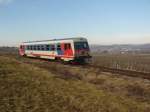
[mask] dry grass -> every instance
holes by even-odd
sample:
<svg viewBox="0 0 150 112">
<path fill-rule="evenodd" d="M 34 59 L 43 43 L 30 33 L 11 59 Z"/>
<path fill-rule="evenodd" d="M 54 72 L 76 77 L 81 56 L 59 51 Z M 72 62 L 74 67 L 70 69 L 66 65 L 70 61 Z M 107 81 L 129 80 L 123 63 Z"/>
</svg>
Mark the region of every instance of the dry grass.
<svg viewBox="0 0 150 112">
<path fill-rule="evenodd" d="M 117 96 L 113 95 L 106 91 L 97 89 L 98 88 L 94 85 L 85 81 L 90 79 L 83 77 L 81 77 L 85 80 L 79 80 L 75 78 L 68 78 L 71 72 L 73 76 L 79 72 L 82 73 L 78 68 L 74 67 L 72 68 L 74 75 L 71 71 L 63 72 L 61 68 L 58 69 L 62 71 L 55 74 L 53 70 L 57 70 L 59 66 L 55 64 L 56 68 L 54 65 L 48 67 L 53 67 L 51 72 L 44 69 L 38 67 L 33 64 L 26 64 L 22 62 L 12 58 L 0 56 L 0 108 L 1 112 L 13 112 L 11 111 L 18 112 L 147 112 L 149 108 L 146 103 L 136 102 L 134 100 L 127 98 L 123 96 Z M 98 80 L 102 82 L 98 84 L 102 84 L 106 83 L 106 80 L 103 76 L 104 80 Z M 62 78 L 60 73 L 64 74 L 68 74 L 66 77 Z M 84 70 L 82 75 L 88 73 Z M 65 70 L 67 70 L 67 66 L 64 66 Z M 130 88 L 131 92 L 133 90 Z M 89 73 L 87 76 L 91 74 Z"/>
</svg>

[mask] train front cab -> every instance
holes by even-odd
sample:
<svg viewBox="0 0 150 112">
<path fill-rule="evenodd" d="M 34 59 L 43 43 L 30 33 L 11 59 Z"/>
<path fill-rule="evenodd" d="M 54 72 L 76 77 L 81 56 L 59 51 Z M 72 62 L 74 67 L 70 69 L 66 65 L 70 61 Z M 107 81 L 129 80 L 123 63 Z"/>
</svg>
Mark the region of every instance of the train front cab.
<svg viewBox="0 0 150 112">
<path fill-rule="evenodd" d="M 87 41 L 83 41 L 79 42 L 74 42 L 74 48 L 75 52 L 74 56 L 75 54 L 75 59 L 73 59 L 77 62 L 82 63 L 90 63 L 91 61 L 92 56 L 90 54 L 90 49 Z"/>
<path fill-rule="evenodd" d="M 87 41 L 83 41 L 73 42 L 69 41 L 71 42 L 59 43 L 56 44 L 56 49 L 57 53 L 56 58 L 57 60 L 61 60 L 65 62 L 78 63 L 87 63 L 91 62 L 91 59 L 89 46 Z"/>
</svg>

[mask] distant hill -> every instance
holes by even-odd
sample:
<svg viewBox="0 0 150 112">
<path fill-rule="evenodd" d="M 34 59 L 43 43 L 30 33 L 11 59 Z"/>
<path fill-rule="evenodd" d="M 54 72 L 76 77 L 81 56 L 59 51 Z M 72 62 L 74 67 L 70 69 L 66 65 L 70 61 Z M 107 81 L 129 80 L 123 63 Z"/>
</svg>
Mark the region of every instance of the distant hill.
<svg viewBox="0 0 150 112">
<path fill-rule="evenodd" d="M 108 53 L 113 54 L 120 53 L 124 54 L 122 53 L 146 53 L 150 54 L 150 44 L 115 44 L 113 45 L 90 45 L 91 50 L 92 52 L 101 53 Z M 0 47 L 0 54 L 1 52 L 4 53 L 18 53 L 18 48 L 16 47 Z"/>
<path fill-rule="evenodd" d="M 91 47 L 91 49 L 92 52 L 105 53 L 150 53 L 150 44 L 127 44 L 121 45 L 117 44 L 115 45 L 93 45 L 89 46 Z"/>
</svg>

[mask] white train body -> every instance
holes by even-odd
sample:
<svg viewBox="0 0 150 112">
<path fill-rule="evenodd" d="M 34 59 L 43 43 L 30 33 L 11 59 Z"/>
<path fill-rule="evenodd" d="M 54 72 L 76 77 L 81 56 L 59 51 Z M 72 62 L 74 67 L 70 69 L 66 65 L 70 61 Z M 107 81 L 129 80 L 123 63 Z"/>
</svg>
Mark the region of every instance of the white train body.
<svg viewBox="0 0 150 112">
<path fill-rule="evenodd" d="M 57 39 L 51 40 L 37 41 L 25 42 L 21 43 L 19 50 L 19 53 L 21 56 L 36 57 L 48 59 L 57 59 L 65 61 L 84 61 L 91 58 L 90 53 L 90 51 L 88 43 L 86 38 L 69 38 L 67 39 Z"/>
</svg>

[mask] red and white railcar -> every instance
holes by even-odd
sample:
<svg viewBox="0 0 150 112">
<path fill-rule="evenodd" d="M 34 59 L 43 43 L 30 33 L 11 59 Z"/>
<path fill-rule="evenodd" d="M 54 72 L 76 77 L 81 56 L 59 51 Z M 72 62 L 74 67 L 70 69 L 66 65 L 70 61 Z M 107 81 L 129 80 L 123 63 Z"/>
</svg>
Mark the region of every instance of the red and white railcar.
<svg viewBox="0 0 150 112">
<path fill-rule="evenodd" d="M 48 59 L 57 59 L 65 61 L 77 61 L 82 62 L 91 58 L 90 53 L 90 51 L 88 43 L 86 38 L 69 38 L 65 39 L 59 39 L 49 40 L 37 41 L 25 42 L 21 43 L 19 50 L 19 53 L 21 56 L 36 57 Z"/>
</svg>

